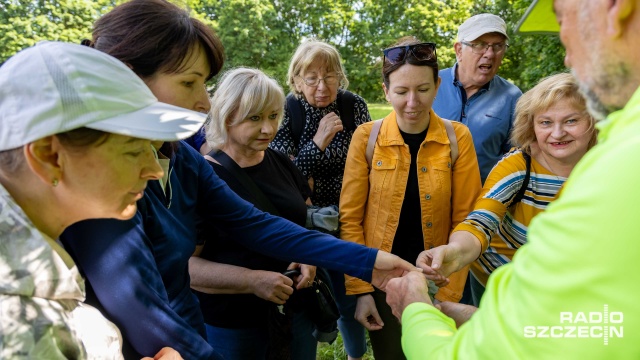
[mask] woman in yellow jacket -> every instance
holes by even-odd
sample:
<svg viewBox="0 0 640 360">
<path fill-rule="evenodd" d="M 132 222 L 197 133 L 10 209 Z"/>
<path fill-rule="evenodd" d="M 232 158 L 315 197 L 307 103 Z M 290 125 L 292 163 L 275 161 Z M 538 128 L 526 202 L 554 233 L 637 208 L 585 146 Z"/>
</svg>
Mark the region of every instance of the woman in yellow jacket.
<svg viewBox="0 0 640 360">
<path fill-rule="evenodd" d="M 354 134 L 348 153 L 340 201 L 340 214 L 341 238 L 393 253 L 412 263 L 423 250 L 446 244 L 451 230 L 469 214 L 481 189 L 479 169 L 470 132 L 464 125 L 454 121 L 448 136 L 446 122 L 433 112 L 432 105 L 440 83 L 435 44 L 419 42 L 415 37 L 404 37 L 397 44 L 383 51 L 383 87 L 386 98 L 393 106 L 394 111 L 383 119 L 376 137 L 375 122 L 360 125 Z M 346 277 L 347 294 L 358 295 L 356 319 L 368 329 L 376 360 L 404 359 L 400 342 L 401 329 L 385 300 L 386 294 L 359 279 Z M 462 271 L 450 277 L 449 285 L 439 289 L 436 298 L 443 301 L 459 301 L 468 271 Z M 371 142 L 373 146 L 371 161 L 367 159 L 367 145 Z"/>
</svg>

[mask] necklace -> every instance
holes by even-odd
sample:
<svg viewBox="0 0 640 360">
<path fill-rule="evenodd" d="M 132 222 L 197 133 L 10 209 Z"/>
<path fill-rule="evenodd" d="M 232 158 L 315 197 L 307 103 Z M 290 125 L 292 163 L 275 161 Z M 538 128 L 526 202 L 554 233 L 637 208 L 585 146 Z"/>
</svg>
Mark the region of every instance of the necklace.
<svg viewBox="0 0 640 360">
<path fill-rule="evenodd" d="M 565 176 L 559 175 L 559 172 L 556 171 L 550 164 L 550 163 L 545 156 L 543 152 L 540 152 L 541 158 L 542 161 L 543 159 L 543 165 L 552 175 L 556 177 L 556 179 L 560 181 L 562 177 L 564 179 L 568 178 Z"/>
</svg>

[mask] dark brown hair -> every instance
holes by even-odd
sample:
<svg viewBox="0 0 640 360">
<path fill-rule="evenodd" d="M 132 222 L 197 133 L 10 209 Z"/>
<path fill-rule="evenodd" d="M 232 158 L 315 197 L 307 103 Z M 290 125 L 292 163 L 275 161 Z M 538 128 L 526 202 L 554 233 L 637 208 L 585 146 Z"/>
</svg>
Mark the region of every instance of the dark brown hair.
<svg viewBox="0 0 640 360">
<path fill-rule="evenodd" d="M 412 56 L 406 56 L 403 61 L 392 64 L 383 58 L 382 75 L 383 81 L 386 87 L 389 88 L 389 78 L 390 74 L 405 64 L 409 64 L 419 66 L 426 66 L 431 67 L 433 71 L 434 81 L 438 81 L 438 73 L 439 69 L 435 52 L 433 58 L 429 60 L 419 60 Z M 414 36 L 406 36 L 397 40 L 397 42 L 389 47 L 412 45 L 419 44 L 423 42 Z"/>
<path fill-rule="evenodd" d="M 133 0 L 115 7 L 108 13 L 98 19 L 94 26 L 93 35 L 93 41 L 89 45 L 114 57 L 131 66 L 133 71 L 143 78 L 151 76 L 160 70 L 169 73 L 178 72 L 183 61 L 189 57 L 196 46 L 201 45 L 207 56 L 210 68 L 207 80 L 216 75 L 223 66 L 224 54 L 222 43 L 213 30 L 200 21 L 190 16 L 188 11 L 164 0 Z"/>
</svg>

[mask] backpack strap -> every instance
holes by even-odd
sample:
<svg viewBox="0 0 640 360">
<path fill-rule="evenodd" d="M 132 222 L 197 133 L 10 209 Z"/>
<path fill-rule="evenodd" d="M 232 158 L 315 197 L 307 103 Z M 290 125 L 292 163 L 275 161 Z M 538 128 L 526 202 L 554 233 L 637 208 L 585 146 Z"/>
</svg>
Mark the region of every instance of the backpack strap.
<svg viewBox="0 0 640 360">
<path fill-rule="evenodd" d="M 289 111 L 289 119 L 291 130 L 291 134 L 295 145 L 298 146 L 299 144 L 306 120 L 306 115 L 302 104 L 293 93 L 287 94 L 285 105 L 285 109 Z"/>
<path fill-rule="evenodd" d="M 355 122 L 355 117 L 354 110 L 355 106 L 356 98 L 354 94 L 346 90 L 339 89 L 336 104 L 338 110 L 340 114 L 340 118 L 344 126 L 344 129 L 348 131 L 355 131 L 356 127 Z"/>
<path fill-rule="evenodd" d="M 383 120 L 384 119 L 380 119 L 373 122 L 373 125 L 369 136 L 365 153 L 365 156 L 368 164 L 368 168 L 371 170 L 373 153 L 375 145 Z"/>
<path fill-rule="evenodd" d="M 292 138 L 297 146 L 299 144 L 306 120 L 306 115 L 304 107 L 294 94 L 291 93 L 286 96 L 285 108 L 289 111 L 290 118 L 289 116 Z M 339 89 L 336 101 L 337 110 L 340 114 L 340 118 L 343 123 L 345 130 L 354 131 L 356 127 L 354 110 L 356 101 L 356 98 L 354 94 L 345 90 Z"/>
<path fill-rule="evenodd" d="M 525 160 L 526 164 L 526 174 L 520 189 L 512 201 L 510 206 L 513 206 L 518 203 L 522 201 L 530 179 L 531 167 L 531 156 L 522 149 L 522 154 Z"/>
<path fill-rule="evenodd" d="M 450 142 L 451 163 L 453 167 L 457 159 L 459 154 L 457 138 L 451 120 L 442 119 L 445 127 L 448 138 Z"/>
</svg>

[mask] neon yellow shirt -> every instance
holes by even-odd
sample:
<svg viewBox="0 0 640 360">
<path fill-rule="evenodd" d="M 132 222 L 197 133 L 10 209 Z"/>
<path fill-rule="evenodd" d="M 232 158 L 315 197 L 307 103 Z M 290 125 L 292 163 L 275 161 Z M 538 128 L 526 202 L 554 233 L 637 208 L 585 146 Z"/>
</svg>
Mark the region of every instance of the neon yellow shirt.
<svg viewBox="0 0 640 360">
<path fill-rule="evenodd" d="M 566 183 L 561 196 L 531 222 L 528 233 L 528 243 L 519 249 L 511 263 L 497 269 L 490 278 L 478 310 L 471 319 L 457 330 L 453 321 L 431 306 L 419 303 L 408 306 L 402 316 L 403 332 L 402 345 L 408 359 L 550 359 L 640 359 L 640 286 L 637 278 L 640 274 L 640 234 L 637 227 L 640 220 L 640 167 L 637 159 L 640 154 L 640 88 L 625 107 L 600 124 L 599 144 L 587 153 L 574 169 Z"/>
</svg>

